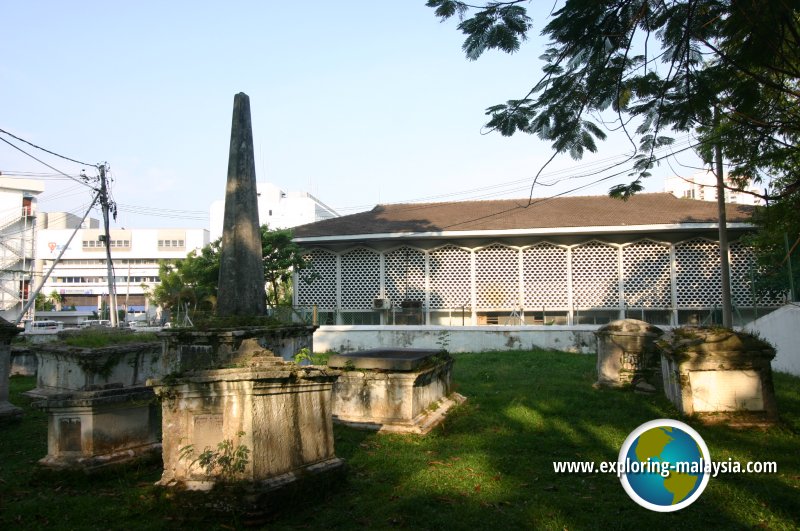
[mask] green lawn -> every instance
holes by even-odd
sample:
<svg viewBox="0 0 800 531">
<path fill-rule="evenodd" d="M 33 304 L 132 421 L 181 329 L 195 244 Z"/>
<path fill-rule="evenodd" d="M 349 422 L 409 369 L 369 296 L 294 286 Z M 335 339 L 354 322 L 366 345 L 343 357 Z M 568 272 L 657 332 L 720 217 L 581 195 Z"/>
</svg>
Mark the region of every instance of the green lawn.
<svg viewBox="0 0 800 531">
<path fill-rule="evenodd" d="M 770 430 L 736 430 L 723 426 L 707 427 L 692 420 L 687 421 L 704 437 L 714 460 L 777 461 L 780 472 L 770 475 L 730 475 L 713 478 L 699 500 L 684 510 L 670 514 L 652 513 L 629 500 L 615 475 L 555 475 L 552 461 L 614 461 L 627 434 L 644 421 L 665 417 L 680 418 L 663 396 L 644 396 L 627 391 L 593 390 L 595 357 L 574 354 L 547 352 L 456 354 L 455 375 L 458 391 L 469 398 L 440 427 L 426 437 L 376 434 L 336 426 L 336 453 L 348 461 L 347 481 L 326 490 L 308 488 L 281 512 L 265 515 L 218 513 L 205 506 L 181 507 L 171 494 L 151 486 L 160 477 L 160 465 L 147 465 L 90 478 L 37 471 L 35 462 L 46 454 L 46 418 L 18 394 L 33 386 L 33 378 L 12 377 L 12 402 L 26 409 L 23 421 L 0 429 L 0 529 L 227 529 L 248 526 L 274 529 L 375 528 L 443 529 L 581 529 L 742 528 L 795 529 L 800 525 L 800 379 L 780 374 L 774 376 L 782 424 Z"/>
</svg>

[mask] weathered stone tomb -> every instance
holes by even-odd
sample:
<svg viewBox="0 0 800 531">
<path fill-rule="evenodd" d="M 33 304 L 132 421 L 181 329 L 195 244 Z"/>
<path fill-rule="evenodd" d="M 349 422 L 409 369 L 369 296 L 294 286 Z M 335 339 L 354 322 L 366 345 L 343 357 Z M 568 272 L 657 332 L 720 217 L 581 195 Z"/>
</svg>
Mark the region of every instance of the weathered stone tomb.
<svg viewBox="0 0 800 531">
<path fill-rule="evenodd" d="M 387 432 L 416 433 L 425 434 L 441 422 L 451 407 L 464 401 L 464 397 L 452 391 L 452 357 L 433 349 L 375 349 L 331 356 L 328 365 L 344 370 L 334 386 L 333 417 L 335 421 L 350 426 Z"/>
</svg>

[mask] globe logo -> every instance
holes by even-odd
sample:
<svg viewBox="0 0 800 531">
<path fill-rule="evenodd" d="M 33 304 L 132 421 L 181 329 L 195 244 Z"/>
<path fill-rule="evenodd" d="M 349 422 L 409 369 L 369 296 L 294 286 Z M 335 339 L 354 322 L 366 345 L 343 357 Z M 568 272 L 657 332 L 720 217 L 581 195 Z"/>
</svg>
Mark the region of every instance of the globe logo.
<svg viewBox="0 0 800 531">
<path fill-rule="evenodd" d="M 620 480 L 627 494 L 638 504 L 653 511 L 670 512 L 685 508 L 699 498 L 709 481 L 710 473 L 706 468 L 710 463 L 710 455 L 704 440 L 694 429 L 682 422 L 670 419 L 658 419 L 644 423 L 631 432 L 623 444 L 619 454 Z"/>
</svg>

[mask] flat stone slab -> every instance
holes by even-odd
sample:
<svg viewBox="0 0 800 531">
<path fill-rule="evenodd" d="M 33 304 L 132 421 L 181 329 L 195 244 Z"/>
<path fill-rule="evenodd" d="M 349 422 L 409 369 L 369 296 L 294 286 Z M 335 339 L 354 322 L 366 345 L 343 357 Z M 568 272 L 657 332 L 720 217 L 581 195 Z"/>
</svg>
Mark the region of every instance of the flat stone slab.
<svg viewBox="0 0 800 531">
<path fill-rule="evenodd" d="M 398 371 L 415 371 L 429 359 L 440 353 L 435 349 L 401 348 L 378 348 L 348 353 L 331 355 L 328 362 L 328 367 L 341 368 L 350 366 L 355 369 Z"/>
</svg>

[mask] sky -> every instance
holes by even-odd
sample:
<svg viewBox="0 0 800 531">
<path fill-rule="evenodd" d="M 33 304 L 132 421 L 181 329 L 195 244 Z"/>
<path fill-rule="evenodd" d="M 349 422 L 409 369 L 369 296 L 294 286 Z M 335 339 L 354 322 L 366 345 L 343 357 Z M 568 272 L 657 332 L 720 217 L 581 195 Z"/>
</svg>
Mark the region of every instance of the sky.
<svg viewBox="0 0 800 531">
<path fill-rule="evenodd" d="M 111 168 L 113 198 L 119 207 L 115 228 L 208 227 L 209 206 L 224 195 L 233 99 L 239 91 L 250 96 L 257 180 L 274 183 L 286 191 L 308 191 L 344 215 L 383 203 L 529 197 L 532 178 L 552 154 L 549 144 L 529 135 L 502 136 L 484 131 L 486 107 L 524 96 L 539 77 L 545 41 L 534 31 L 518 53 L 489 52 L 475 62 L 466 59 L 461 49 L 463 38 L 454 19 L 442 24 L 423 0 L 260 1 L 76 2 L 71 1 L 2 2 L 3 31 L 0 40 L 0 128 L 55 153 L 89 164 L 107 162 Z M 70 211 L 82 215 L 91 200 L 92 191 L 0 141 L 0 173 L 45 178 L 45 192 L 38 197 L 41 211 Z M 595 155 L 576 162 L 566 154 L 558 156 L 543 173 L 533 195 L 545 198 L 592 182 L 596 177 L 580 177 L 622 159 L 631 150 L 627 141 L 611 136 Z M 51 156 L 5 135 L 0 136 L 67 175 L 98 174 L 95 168 Z M 658 167 L 646 184 L 646 191 L 663 191 L 662 176 L 696 174 L 696 158 L 683 154 L 669 166 Z M 630 179 L 625 174 L 570 193 L 574 195 L 600 195 Z M 538 28 L 545 22 L 552 2 L 531 2 L 529 12 Z"/>
</svg>

